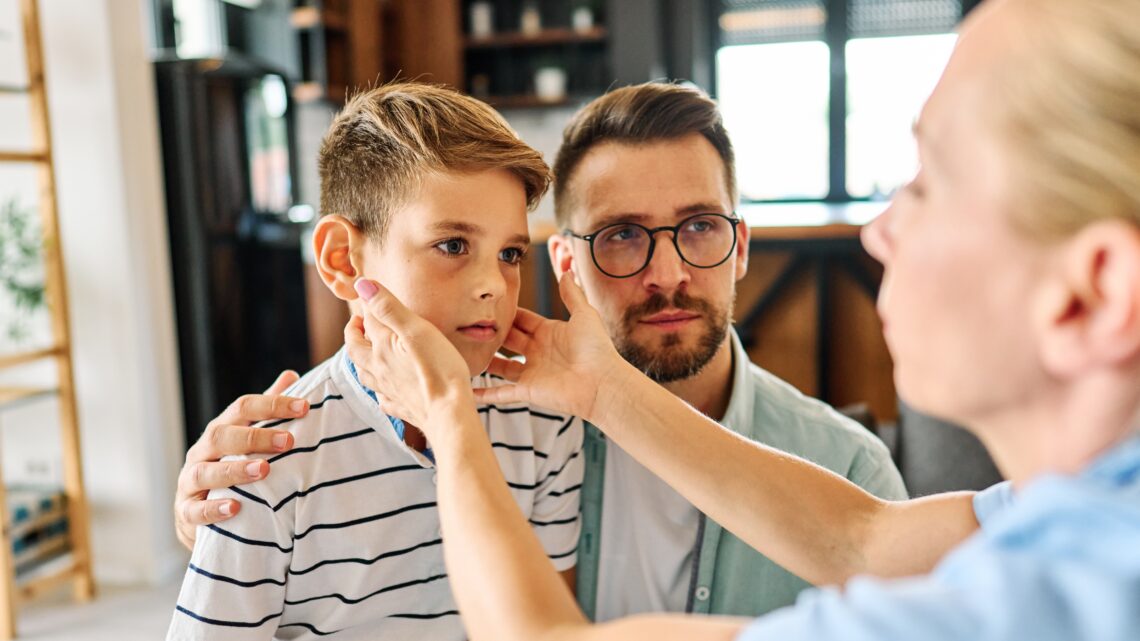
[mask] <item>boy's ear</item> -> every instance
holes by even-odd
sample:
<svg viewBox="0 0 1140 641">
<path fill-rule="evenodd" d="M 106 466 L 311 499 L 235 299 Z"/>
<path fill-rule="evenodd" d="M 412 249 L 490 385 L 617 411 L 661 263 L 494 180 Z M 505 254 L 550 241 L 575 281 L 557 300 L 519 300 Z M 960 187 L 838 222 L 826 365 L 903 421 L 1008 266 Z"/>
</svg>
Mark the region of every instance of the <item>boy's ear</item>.
<svg viewBox="0 0 1140 641">
<path fill-rule="evenodd" d="M 350 301 L 359 297 L 353 286 L 361 272 L 357 264 L 357 255 L 365 240 L 364 235 L 349 221 L 340 215 L 328 214 L 319 219 L 313 234 L 313 246 L 317 269 L 322 281 L 340 299 Z"/>
<path fill-rule="evenodd" d="M 1140 229 L 1122 220 L 1107 220 L 1088 225 L 1064 245 L 1056 275 L 1050 277 L 1040 298 L 1035 321 L 1040 333 L 1043 361 L 1048 371 L 1055 376 L 1070 377 L 1095 369 L 1111 369 L 1127 366 L 1140 356 Z"/>
</svg>

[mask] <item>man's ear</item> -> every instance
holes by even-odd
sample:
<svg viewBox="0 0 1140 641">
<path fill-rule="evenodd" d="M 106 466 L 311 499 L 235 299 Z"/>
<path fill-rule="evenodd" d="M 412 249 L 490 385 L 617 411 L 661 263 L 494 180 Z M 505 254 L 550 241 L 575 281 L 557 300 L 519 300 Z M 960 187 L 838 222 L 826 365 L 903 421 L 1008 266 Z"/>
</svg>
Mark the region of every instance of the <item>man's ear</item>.
<svg viewBox="0 0 1140 641">
<path fill-rule="evenodd" d="M 1124 220 L 1105 220 L 1087 226 L 1062 245 L 1055 275 L 1049 278 L 1035 307 L 1035 322 L 1041 338 L 1043 362 L 1048 372 L 1058 376 L 1070 377 L 1092 369 L 1112 368 L 1124 365 L 1140 356 L 1140 229 Z"/>
<path fill-rule="evenodd" d="M 570 237 L 560 233 L 555 233 L 548 238 L 547 242 L 547 246 L 553 268 L 556 278 L 560 279 L 565 271 L 572 271 L 574 267 L 574 257 L 572 241 Z"/>
<path fill-rule="evenodd" d="M 748 224 L 745 220 L 741 219 L 741 222 L 736 225 L 736 233 L 737 237 L 736 246 L 734 250 L 735 254 L 733 258 L 735 269 L 735 277 L 736 281 L 742 280 L 747 273 L 750 250 L 750 230 Z"/>
<path fill-rule="evenodd" d="M 339 215 L 331 214 L 321 217 L 314 230 L 313 245 L 317 270 L 322 280 L 334 295 L 343 300 L 350 301 L 359 297 L 352 286 L 361 273 L 358 263 L 358 254 L 367 238 L 350 221 Z"/>
</svg>

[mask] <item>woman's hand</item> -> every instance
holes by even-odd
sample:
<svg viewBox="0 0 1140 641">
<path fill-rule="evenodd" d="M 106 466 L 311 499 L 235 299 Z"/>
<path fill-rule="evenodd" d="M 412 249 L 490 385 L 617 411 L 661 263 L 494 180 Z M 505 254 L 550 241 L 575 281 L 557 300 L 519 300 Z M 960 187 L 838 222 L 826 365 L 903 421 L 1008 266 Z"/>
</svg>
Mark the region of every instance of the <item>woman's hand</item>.
<svg viewBox="0 0 1140 641">
<path fill-rule="evenodd" d="M 406 308 L 392 293 L 375 281 L 360 278 L 354 285 L 363 302 L 364 315 L 351 318 L 344 332 L 346 347 L 364 384 L 376 392 L 381 409 L 388 414 L 412 423 L 431 441 L 434 429 L 447 421 L 431 420 L 432 416 L 469 406 L 474 410 L 468 367 L 456 349 L 435 326 Z"/>
<path fill-rule="evenodd" d="M 572 272 L 566 272 L 559 282 L 560 295 L 570 313 L 570 321 L 554 321 L 524 309 L 520 309 L 503 347 L 525 356 L 525 362 L 496 357 L 488 370 L 515 384 L 475 390 L 476 399 L 489 403 L 523 402 L 592 420 L 595 415 L 599 393 L 604 381 L 623 368 L 631 368 L 617 352 L 597 312 L 591 307 L 582 291 L 574 281 Z"/>
</svg>

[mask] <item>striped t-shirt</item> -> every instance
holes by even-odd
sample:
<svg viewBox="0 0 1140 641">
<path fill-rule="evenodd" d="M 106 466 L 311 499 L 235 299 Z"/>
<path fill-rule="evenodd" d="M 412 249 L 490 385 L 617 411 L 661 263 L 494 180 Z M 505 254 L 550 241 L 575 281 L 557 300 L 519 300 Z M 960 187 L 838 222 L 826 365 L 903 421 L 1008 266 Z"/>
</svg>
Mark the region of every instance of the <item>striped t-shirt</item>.
<svg viewBox="0 0 1140 641">
<path fill-rule="evenodd" d="M 310 413 L 302 419 L 268 424 L 294 433 L 295 445 L 291 451 L 268 458 L 273 468 L 265 480 L 211 493 L 210 498 L 238 498 L 243 509 L 229 521 L 200 528 L 167 639 L 309 639 L 332 635 L 338 639 L 407 639 L 458 640 L 466 637 L 447 581 L 436 500 L 436 474 L 431 461 L 399 439 L 390 421 L 355 378 L 344 350 L 303 377 L 288 394 L 310 400 Z M 499 407 L 487 404 L 478 409 L 512 494 L 559 571 L 574 567 L 579 529 L 579 491 L 582 480 L 582 426 L 579 419 L 517 405 Z M 491 384 L 486 374 L 474 380 L 476 387 Z"/>
</svg>

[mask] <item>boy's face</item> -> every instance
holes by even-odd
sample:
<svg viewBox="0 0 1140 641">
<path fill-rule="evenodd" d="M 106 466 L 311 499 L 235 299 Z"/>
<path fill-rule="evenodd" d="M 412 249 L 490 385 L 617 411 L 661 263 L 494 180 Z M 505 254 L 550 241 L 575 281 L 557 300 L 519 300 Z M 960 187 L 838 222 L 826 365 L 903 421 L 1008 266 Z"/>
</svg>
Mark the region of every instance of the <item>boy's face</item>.
<svg viewBox="0 0 1140 641">
<path fill-rule="evenodd" d="M 382 246 L 368 239 L 358 255 L 361 276 L 376 280 L 389 289 L 408 307 L 439 328 L 456 347 L 475 376 L 483 371 L 503 342 L 516 314 L 520 282 L 520 263 L 529 246 L 525 191 L 519 178 L 505 170 L 488 170 L 479 172 L 435 174 L 424 178 L 419 196 L 392 215 Z"/>
</svg>

